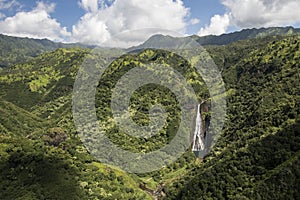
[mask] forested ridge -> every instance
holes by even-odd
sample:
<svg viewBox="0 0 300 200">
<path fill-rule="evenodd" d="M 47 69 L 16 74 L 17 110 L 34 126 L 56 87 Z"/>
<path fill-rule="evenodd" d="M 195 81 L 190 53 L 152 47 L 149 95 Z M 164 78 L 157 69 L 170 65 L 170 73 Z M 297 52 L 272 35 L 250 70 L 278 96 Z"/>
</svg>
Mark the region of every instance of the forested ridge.
<svg viewBox="0 0 300 200">
<path fill-rule="evenodd" d="M 195 197 L 202 199 L 299 199 L 299 171 L 300 130 L 299 105 L 300 100 L 299 48 L 299 37 L 289 37 L 275 41 L 268 41 L 266 45 L 261 46 L 247 54 L 234 65 L 226 65 L 223 69 L 224 78 L 227 84 L 227 90 L 231 92 L 228 96 L 228 117 L 223 134 L 214 149 L 208 157 L 204 159 L 203 164 L 196 168 L 166 189 L 167 194 L 166 199 L 191 199 Z M 226 49 L 236 48 L 236 44 L 224 48 Z M 213 47 L 210 51 L 214 51 Z"/>
<path fill-rule="evenodd" d="M 220 138 L 210 153 L 201 161 L 196 161 L 193 153 L 188 151 L 174 163 L 160 170 L 145 174 L 129 174 L 115 167 L 99 163 L 86 149 L 77 134 L 72 117 L 72 93 L 74 81 L 78 70 L 91 50 L 77 47 L 63 48 L 33 56 L 0 71 L 0 172 L 0 199 L 150 199 L 154 196 L 164 199 L 299 199 L 300 171 L 299 167 L 300 131 L 300 71 L 299 67 L 300 53 L 300 37 L 296 35 L 289 36 L 270 36 L 237 41 L 226 45 L 212 46 L 205 46 L 221 72 L 225 83 L 228 107 L 226 121 Z M 179 120 L 180 108 L 174 94 L 166 88 L 155 85 L 146 85 L 135 92 L 131 99 L 132 118 L 137 123 L 143 125 L 149 123 L 148 111 L 155 102 L 163 105 L 168 114 L 167 122 L 159 134 L 148 139 L 137 139 L 123 133 L 113 122 L 109 102 L 113 88 L 121 76 L 140 63 L 153 63 L 170 65 L 182 74 L 193 86 L 199 100 L 209 98 L 209 93 L 201 77 L 190 64 L 180 57 L 164 50 L 147 49 L 125 55 L 113 62 L 105 72 L 97 88 L 96 101 L 98 118 L 112 142 L 126 150 L 134 152 L 150 152 L 168 144 L 173 137 Z"/>
<path fill-rule="evenodd" d="M 90 46 L 82 44 L 77 43 L 73 44 L 56 43 L 51 41 L 47 39 L 42 39 L 22 38 L 4 35 L 0 34 L 0 69 L 3 68 L 9 67 L 18 63 L 24 62 L 45 53 L 61 48 L 66 48 L 79 47 L 86 48 Z"/>
</svg>

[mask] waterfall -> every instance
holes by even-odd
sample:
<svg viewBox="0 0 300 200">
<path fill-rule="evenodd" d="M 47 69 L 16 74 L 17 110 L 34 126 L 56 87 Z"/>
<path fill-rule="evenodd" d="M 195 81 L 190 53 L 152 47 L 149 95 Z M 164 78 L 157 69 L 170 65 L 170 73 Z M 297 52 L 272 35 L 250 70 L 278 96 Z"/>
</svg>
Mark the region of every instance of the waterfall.
<svg viewBox="0 0 300 200">
<path fill-rule="evenodd" d="M 203 140 L 204 138 L 202 127 L 202 121 L 200 108 L 201 104 L 198 104 L 196 120 L 195 130 L 194 131 L 193 144 L 192 151 L 195 152 L 204 150 L 205 147 L 204 144 Z"/>
</svg>

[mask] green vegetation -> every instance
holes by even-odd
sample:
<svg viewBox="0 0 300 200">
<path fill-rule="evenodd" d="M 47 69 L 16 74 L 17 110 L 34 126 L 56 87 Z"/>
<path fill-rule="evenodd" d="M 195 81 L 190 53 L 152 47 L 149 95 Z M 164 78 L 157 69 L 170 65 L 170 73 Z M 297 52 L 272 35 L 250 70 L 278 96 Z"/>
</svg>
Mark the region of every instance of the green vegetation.
<svg viewBox="0 0 300 200">
<path fill-rule="evenodd" d="M 74 48 L 72 49 L 59 49 L 50 53 L 41 55 L 34 59 L 25 63 L 16 65 L 8 69 L 4 69 L 0 77 L 1 97 L 0 102 L 1 118 L 0 135 L 0 152 L 1 156 L 0 163 L 1 178 L 0 185 L 0 199 L 131 199 L 150 199 L 148 195 L 138 187 L 139 181 L 136 177 L 98 163 L 89 154 L 77 136 L 72 120 L 71 107 L 71 96 L 74 79 L 78 69 L 89 50 Z M 38 91 L 32 89 L 33 80 L 45 80 L 45 85 L 37 85 Z"/>
<path fill-rule="evenodd" d="M 44 53 L 52 51 L 61 48 L 70 48 L 78 46 L 81 47 L 87 47 L 86 45 L 78 44 L 71 44 L 55 43 L 49 40 L 45 39 L 39 39 L 21 38 L 9 36 L 4 35 L 0 34 L 0 72 L 2 68 L 10 67 L 16 64 L 24 62 L 36 57 Z"/>
<path fill-rule="evenodd" d="M 229 33 L 227 34 L 223 34 L 219 36 L 211 35 L 201 37 L 196 35 L 190 36 L 193 40 L 197 41 L 201 45 L 227 45 L 236 42 L 245 40 L 258 39 L 263 39 L 267 37 L 274 37 L 283 36 L 281 37 L 296 35 L 300 35 L 300 29 L 296 29 L 292 27 L 276 27 L 272 28 L 265 28 L 255 29 L 257 28 L 249 29 L 245 29 L 238 32 Z M 177 48 L 182 47 L 183 41 L 187 41 L 189 37 L 185 38 L 174 38 L 170 36 L 159 35 L 155 35 L 150 37 L 147 41 L 140 45 L 136 47 L 132 47 L 131 49 L 143 49 L 151 47 L 161 48 L 165 48 L 171 46 L 174 48 L 175 43 Z M 248 47 L 252 48 L 252 44 Z"/>
<path fill-rule="evenodd" d="M 124 149 L 136 152 L 144 152 L 146 153 L 161 148 L 170 142 L 177 130 L 178 125 L 180 122 L 180 106 L 174 94 L 166 87 L 150 84 L 143 86 L 134 92 L 130 100 L 130 111 L 132 119 L 138 124 L 144 126 L 149 124 L 149 118 L 148 114 L 151 107 L 158 104 L 162 105 L 167 113 L 166 123 L 163 128 L 158 134 L 148 139 L 131 137 L 123 132 L 114 121 L 111 110 L 111 106 L 107 102 L 111 101 L 112 92 L 120 78 L 131 69 L 144 64 L 147 69 L 146 65 L 152 62 L 167 66 L 171 66 L 183 75 L 191 84 L 195 91 L 200 91 L 197 93 L 199 100 L 208 96 L 208 91 L 205 86 L 204 82 L 194 68 L 190 67 L 187 62 L 177 55 L 171 53 L 166 51 L 158 50 L 146 50 L 136 54 L 132 54 L 124 56 L 116 61 L 106 70 L 107 72 L 102 77 L 99 83 L 96 99 L 97 115 L 110 140 Z M 181 85 L 173 88 L 180 89 Z M 193 110 L 192 110 L 190 115 L 194 115 Z M 165 80 L 169 82 L 173 80 Z"/>
<path fill-rule="evenodd" d="M 300 129 L 300 36 L 276 36 L 259 32 L 249 39 L 221 46 L 205 46 L 222 73 L 226 85 L 228 105 L 227 118 L 220 138 L 210 154 L 201 161 L 196 161 L 192 152 L 188 151 L 174 163 L 154 172 L 143 174 L 128 174 L 117 168 L 100 163 L 91 156 L 80 140 L 74 126 L 71 109 L 73 85 L 78 69 L 91 50 L 79 48 L 58 49 L 44 54 L 37 53 L 28 57 L 20 62 L 14 59 L 5 60 L 10 67 L 0 70 L 0 199 L 151 199 L 158 196 L 167 199 L 299 199 Z M 96 98 L 97 116 L 101 125 L 112 142 L 126 150 L 134 152 L 150 152 L 168 144 L 175 135 L 179 121 L 180 107 L 174 94 L 167 88 L 153 84 L 148 84 L 136 90 L 130 100 L 130 111 L 132 119 L 137 123 L 143 125 L 149 124 L 148 113 L 152 106 L 158 103 L 163 105 L 168 114 L 167 120 L 159 134 L 147 139 L 138 139 L 124 133 L 112 119 L 112 112 L 109 104 L 114 87 L 122 76 L 137 65 L 153 63 L 174 67 L 178 71 L 190 82 L 197 94 L 198 99 L 207 99 L 209 95 L 205 84 L 195 69 L 182 58 L 167 51 L 149 49 L 125 55 L 113 62 L 105 72 L 97 88 Z M 8 44 L 1 49 L 7 48 L 7 54 L 0 54 L 1 59 L 14 57 L 16 51 L 9 51 Z M 40 47 L 32 47 L 32 49 L 43 49 Z M 23 43 L 30 48 L 29 43 Z M 191 115 L 195 114 L 191 108 Z"/>
<path fill-rule="evenodd" d="M 202 199 L 298 199 L 300 194 L 297 188 L 299 184 L 300 122 L 300 100 L 299 57 L 300 37 L 289 37 L 284 39 L 270 42 L 245 54 L 240 51 L 234 51 L 235 54 L 240 54 L 241 59 L 235 64 L 231 65 L 227 63 L 222 69 L 228 90 L 234 91 L 228 98 L 227 122 L 222 136 L 213 150 L 200 166 L 194 169 L 179 181 L 171 184 L 165 188 L 166 199 L 191 199 L 195 197 Z M 236 43 L 222 49 L 226 51 L 237 47 Z M 220 51 L 219 47 L 211 47 L 210 51 Z M 224 59 L 231 60 L 230 53 Z"/>
<path fill-rule="evenodd" d="M 300 29 L 296 29 L 292 27 L 283 27 L 285 28 L 279 27 L 276 27 L 272 28 L 265 28 L 255 29 L 257 28 L 250 29 L 246 29 L 239 32 L 236 32 L 228 34 L 224 34 L 220 36 L 208 36 L 200 37 L 194 36 L 195 38 L 200 44 L 205 45 L 224 45 L 243 40 L 252 39 L 259 39 L 267 37 L 280 36 L 284 36 L 299 35 L 300 33 Z"/>
</svg>

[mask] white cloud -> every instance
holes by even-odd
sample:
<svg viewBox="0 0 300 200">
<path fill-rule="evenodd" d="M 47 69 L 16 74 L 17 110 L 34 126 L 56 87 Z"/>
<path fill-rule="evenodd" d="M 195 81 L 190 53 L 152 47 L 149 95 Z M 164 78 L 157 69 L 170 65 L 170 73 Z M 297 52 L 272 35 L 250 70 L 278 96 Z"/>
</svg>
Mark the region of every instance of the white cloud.
<svg viewBox="0 0 300 200">
<path fill-rule="evenodd" d="M 199 34 L 201 35 L 214 34 L 219 33 L 217 34 L 225 33 L 229 26 L 234 26 L 238 28 L 258 28 L 263 27 L 282 26 L 286 26 L 298 24 L 300 21 L 300 0 L 222 0 L 222 4 L 226 7 L 227 11 L 223 16 L 215 15 L 211 20 L 211 24 L 200 30 Z M 229 24 L 227 18 L 229 15 Z M 227 23 L 227 27 L 225 26 Z"/>
<path fill-rule="evenodd" d="M 206 28 L 201 28 L 199 32 L 198 33 L 199 36 L 212 35 L 219 35 L 225 33 L 230 24 L 230 17 L 228 14 L 224 14 L 223 16 L 218 15 L 214 15 L 211 19 L 210 21 L 210 25 L 205 27 Z"/>
<path fill-rule="evenodd" d="M 229 11 L 232 15 L 232 24 L 238 27 L 242 28 L 263 27 L 278 26 L 282 26 L 293 25 L 300 22 L 300 1 L 298 0 L 250 0 L 223 0 L 222 3 L 227 7 Z"/>
<path fill-rule="evenodd" d="M 201 21 L 197 18 L 194 18 L 190 20 L 190 24 L 193 25 L 199 24 L 200 22 Z"/>
<path fill-rule="evenodd" d="M 55 7 L 55 4 L 46 4 L 39 2 L 36 7 L 32 11 L 26 12 L 18 12 L 12 17 L 8 17 L 0 21 L 0 32 L 7 35 L 22 37 L 39 38 L 39 39 L 46 38 L 52 40 L 59 41 L 63 41 L 65 37 L 70 36 L 70 33 L 68 33 L 66 27 L 61 27 L 60 23 L 58 23 L 55 19 L 51 18 L 50 13 L 54 11 Z"/>
<path fill-rule="evenodd" d="M 82 0 L 81 5 L 88 11 L 72 29 L 73 36 L 73 40 L 90 44 L 101 44 L 112 37 L 122 32 L 141 29 L 146 29 L 145 34 L 143 35 L 139 34 L 139 39 L 134 35 L 127 34 L 126 39 L 123 43 L 134 44 L 141 42 L 148 38 L 151 35 L 157 33 L 155 30 L 164 29 L 184 33 L 187 25 L 186 18 L 189 13 L 189 9 L 184 7 L 183 2 L 180 0 L 175 1 L 171 0 L 157 0 L 153 1 L 147 0 L 120 0 L 116 1 L 110 6 L 101 6 L 101 10 L 95 7 L 95 1 L 91 0 Z M 121 40 L 119 37 L 117 40 Z"/>
<path fill-rule="evenodd" d="M 92 12 L 94 13 L 98 11 L 98 0 L 81 0 L 79 3 L 79 4 L 82 8 L 88 12 Z"/>
<path fill-rule="evenodd" d="M 77 24 L 76 26 L 73 26 L 72 31 L 73 39 L 77 42 L 79 42 L 89 44 L 99 44 L 99 43 L 107 40 L 110 38 L 110 34 L 106 25 L 105 22 L 100 19 L 99 13 L 95 14 L 90 13 L 86 13 L 80 20 Z"/>
</svg>

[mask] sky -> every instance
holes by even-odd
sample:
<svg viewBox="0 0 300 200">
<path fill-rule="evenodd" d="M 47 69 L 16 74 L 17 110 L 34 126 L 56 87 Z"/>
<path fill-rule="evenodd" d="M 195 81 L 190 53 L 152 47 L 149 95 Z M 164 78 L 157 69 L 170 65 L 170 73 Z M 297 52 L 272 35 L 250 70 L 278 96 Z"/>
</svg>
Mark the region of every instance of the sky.
<svg viewBox="0 0 300 200">
<path fill-rule="evenodd" d="M 73 43 L 77 42 L 94 45 L 127 47 L 141 43 L 154 34 L 165 34 L 177 36 L 179 35 L 183 36 L 196 34 L 200 36 L 209 35 L 218 35 L 247 28 L 255 28 L 279 26 L 289 26 L 300 27 L 300 0 L 0 0 L 0 33 L 12 36 L 25 37 L 41 39 L 45 38 L 57 42 Z"/>
</svg>

